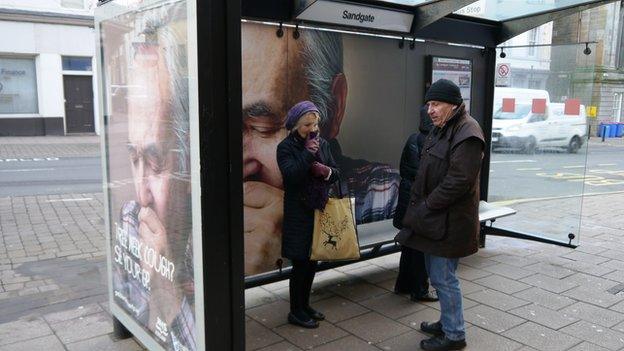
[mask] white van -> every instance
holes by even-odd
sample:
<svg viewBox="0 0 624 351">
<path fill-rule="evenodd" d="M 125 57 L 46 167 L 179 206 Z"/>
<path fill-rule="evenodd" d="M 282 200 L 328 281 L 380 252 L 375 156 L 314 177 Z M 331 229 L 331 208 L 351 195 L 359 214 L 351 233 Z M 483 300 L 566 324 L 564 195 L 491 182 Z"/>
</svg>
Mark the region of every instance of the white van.
<svg viewBox="0 0 624 351">
<path fill-rule="evenodd" d="M 580 105 L 580 113 L 577 115 L 569 115 L 564 114 L 565 108 L 565 103 L 551 103 L 549 108 L 550 114 L 550 118 L 554 126 L 552 142 L 553 146 L 566 148 L 568 152 L 575 153 L 582 147 L 583 143 L 587 136 L 587 125 L 586 110 L 584 105 Z"/>
<path fill-rule="evenodd" d="M 585 112 L 585 107 L 581 104 L 579 116 L 564 115 L 564 103 L 550 103 L 550 98 L 548 92 L 544 90 L 509 88 L 496 88 L 493 119 L 492 148 L 511 148 L 518 149 L 531 154 L 538 148 L 564 148 L 571 153 L 576 153 L 582 145 L 587 132 L 587 128 Z M 546 113 L 532 113 L 532 107 L 533 99 L 546 99 Z M 503 98 L 515 98 L 515 107 L 514 112 L 502 112 L 502 106 Z"/>
</svg>

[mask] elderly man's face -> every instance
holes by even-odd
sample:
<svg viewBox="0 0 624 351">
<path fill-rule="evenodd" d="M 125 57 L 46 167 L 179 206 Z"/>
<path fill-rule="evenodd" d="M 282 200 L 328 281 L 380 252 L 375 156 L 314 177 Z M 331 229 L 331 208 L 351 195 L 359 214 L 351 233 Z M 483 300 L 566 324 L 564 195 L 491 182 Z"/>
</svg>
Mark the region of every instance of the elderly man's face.
<svg viewBox="0 0 624 351">
<path fill-rule="evenodd" d="M 458 106 L 445 102 L 432 100 L 428 102 L 428 113 L 432 120 L 433 124 L 437 127 L 443 127 L 453 114 Z"/>
<path fill-rule="evenodd" d="M 128 97 L 128 148 L 136 193 L 136 198 L 142 208 L 149 208 L 154 211 L 161 223 L 166 229 L 170 218 L 176 215 L 171 209 L 180 210 L 175 202 L 185 202 L 185 181 L 174 176 L 173 172 L 178 166 L 177 156 L 175 152 L 176 142 L 173 132 L 171 116 L 167 101 L 170 93 L 168 84 L 170 78 L 163 61 L 157 50 L 146 48 L 135 59 L 130 77 L 130 89 Z"/>
</svg>

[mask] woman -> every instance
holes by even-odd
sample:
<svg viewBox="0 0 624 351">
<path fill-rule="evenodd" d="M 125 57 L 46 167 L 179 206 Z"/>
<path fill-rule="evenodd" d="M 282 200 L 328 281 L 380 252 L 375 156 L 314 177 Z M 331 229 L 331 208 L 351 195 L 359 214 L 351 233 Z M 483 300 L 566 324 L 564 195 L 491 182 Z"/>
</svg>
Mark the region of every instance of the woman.
<svg viewBox="0 0 624 351">
<path fill-rule="evenodd" d="M 318 321 L 323 320 L 325 316 L 310 306 L 310 293 L 315 273 L 317 262 L 309 260 L 314 224 L 314 210 L 324 209 L 329 197 L 329 185 L 339 179 L 339 174 L 329 148 L 329 144 L 318 136 L 318 127 L 320 119 L 319 109 L 310 101 L 302 101 L 291 108 L 287 116 L 286 124 L 289 134 L 277 147 L 277 162 L 283 178 L 284 190 L 284 213 L 282 243 L 282 256 L 291 260 L 292 266 L 289 290 L 290 294 L 290 312 L 288 316 L 289 323 L 308 328 L 315 328 L 319 326 Z"/>
<path fill-rule="evenodd" d="M 408 139 L 403 150 L 400 163 L 400 170 L 401 180 L 399 190 L 399 198 L 393 221 L 393 225 L 398 229 L 402 229 L 402 221 L 406 211 L 410 198 L 410 190 L 415 179 L 419 166 L 421 152 L 426 136 L 432 128 L 432 122 L 427 112 L 427 104 L 421 108 L 420 115 L 419 133 L 412 134 Z M 410 294 L 411 301 L 420 301 L 431 302 L 438 301 L 437 297 L 434 293 L 429 291 L 428 277 L 425 266 L 424 255 L 422 252 L 403 246 L 401 252 L 399 271 L 394 290 L 398 294 Z"/>
</svg>

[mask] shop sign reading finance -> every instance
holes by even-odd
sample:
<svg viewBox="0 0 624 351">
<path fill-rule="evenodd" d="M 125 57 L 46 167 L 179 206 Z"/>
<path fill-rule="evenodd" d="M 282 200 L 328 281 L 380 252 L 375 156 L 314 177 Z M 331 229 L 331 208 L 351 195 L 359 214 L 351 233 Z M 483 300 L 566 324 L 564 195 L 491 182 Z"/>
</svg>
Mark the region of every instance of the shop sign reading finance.
<svg viewBox="0 0 624 351">
<path fill-rule="evenodd" d="M 399 32 L 409 32 L 413 21 L 413 14 L 404 12 L 342 3 L 323 0 L 319 0 L 306 7 L 297 17 L 298 20 L 303 20 L 350 26 Z"/>
</svg>

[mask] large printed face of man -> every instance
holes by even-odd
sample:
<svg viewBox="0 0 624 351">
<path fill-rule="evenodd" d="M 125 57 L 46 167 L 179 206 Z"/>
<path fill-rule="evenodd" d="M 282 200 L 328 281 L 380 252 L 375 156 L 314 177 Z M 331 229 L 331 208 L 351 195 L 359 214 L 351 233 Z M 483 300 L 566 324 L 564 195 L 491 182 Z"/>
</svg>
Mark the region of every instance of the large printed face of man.
<svg viewBox="0 0 624 351">
<path fill-rule="evenodd" d="M 301 47 L 303 38 L 295 41 L 289 31 L 281 39 L 275 35 L 276 27 L 244 24 L 242 28 L 243 153 L 245 257 L 245 274 L 250 275 L 276 269 L 276 260 L 280 258 L 283 211 L 283 188 L 281 174 L 277 165 L 276 154 L 277 145 L 288 135 L 283 122 L 288 110 L 299 101 L 309 100 L 309 93 L 302 60 Z M 336 136 L 344 110 L 344 102 L 346 98 L 346 82 L 344 75 L 340 74 L 333 85 L 333 94 L 338 102 L 332 121 L 321 132 L 327 139 Z"/>
<path fill-rule="evenodd" d="M 189 186 L 188 180 L 175 174 L 179 164 L 174 124 L 172 120 L 169 98 L 171 93 L 169 86 L 170 77 L 160 51 L 155 47 L 145 47 L 138 49 L 130 74 L 130 87 L 128 97 L 128 149 L 137 201 L 140 205 L 139 220 L 139 237 L 144 243 L 169 260 L 176 260 L 183 257 L 189 226 L 188 220 L 189 210 L 188 206 Z M 162 283 L 172 287 L 172 282 L 160 281 L 163 276 L 152 272 L 152 291 Z"/>
</svg>

